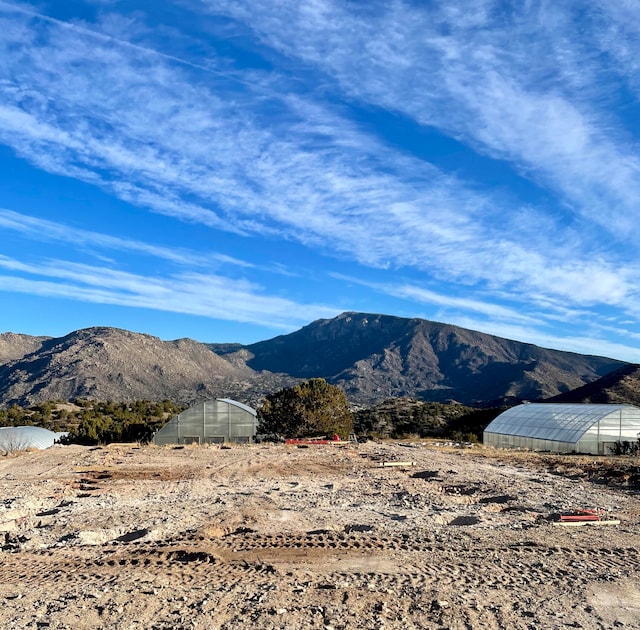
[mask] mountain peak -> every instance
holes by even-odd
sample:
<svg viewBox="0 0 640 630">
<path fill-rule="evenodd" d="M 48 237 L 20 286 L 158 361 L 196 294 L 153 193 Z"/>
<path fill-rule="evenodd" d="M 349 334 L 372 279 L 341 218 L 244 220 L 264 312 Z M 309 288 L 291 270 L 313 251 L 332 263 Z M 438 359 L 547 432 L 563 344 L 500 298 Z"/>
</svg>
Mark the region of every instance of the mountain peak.
<svg viewBox="0 0 640 630">
<path fill-rule="evenodd" d="M 446 324 L 415 318 L 410 319 L 380 314 L 345 312 L 332 319 L 317 320 L 293 333 L 247 346 L 253 356 L 247 363 L 253 369 L 287 373 L 298 378 L 323 377 L 344 389 L 352 401 L 364 404 L 397 396 L 412 396 L 427 400 L 441 401 L 453 398 L 467 404 L 480 404 L 498 401 L 542 398 L 575 388 L 592 381 L 624 364 L 620 361 L 599 357 L 588 358 L 578 354 L 546 349 Z"/>
<path fill-rule="evenodd" d="M 105 400 L 168 399 L 186 404 L 209 397 L 233 397 L 253 405 L 263 396 L 305 378 L 321 377 L 343 388 L 352 403 L 366 406 L 393 397 L 407 396 L 438 402 L 454 399 L 466 404 L 482 405 L 540 399 L 566 392 L 594 381 L 625 364 L 612 359 L 551 350 L 446 324 L 421 319 L 369 313 L 345 312 L 332 319 L 317 320 L 292 333 L 245 346 L 238 344 L 206 344 L 186 338 L 166 342 L 147 334 L 103 326 L 84 328 L 59 338 L 6 334 L 0 336 L 0 404 L 31 403 L 49 399 L 91 398 Z"/>
</svg>

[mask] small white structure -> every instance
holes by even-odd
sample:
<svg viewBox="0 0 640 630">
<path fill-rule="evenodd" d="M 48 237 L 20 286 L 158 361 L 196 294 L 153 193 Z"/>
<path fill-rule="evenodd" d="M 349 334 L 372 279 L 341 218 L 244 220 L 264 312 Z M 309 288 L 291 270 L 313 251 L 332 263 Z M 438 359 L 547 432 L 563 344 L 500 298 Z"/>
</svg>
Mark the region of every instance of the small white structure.
<svg viewBox="0 0 640 630">
<path fill-rule="evenodd" d="M 152 438 L 152 442 L 157 445 L 174 444 L 198 444 L 231 442 L 244 443 L 251 443 L 256 435 L 257 427 L 257 413 L 253 408 L 233 400 L 224 398 L 200 402 L 170 419 Z"/>
<path fill-rule="evenodd" d="M 640 436 L 640 408 L 624 404 L 576 404 L 531 403 L 520 405 L 507 410 L 494 419 L 486 428 L 483 435 L 483 444 L 505 448 L 523 448 L 556 452 L 574 452 L 594 454 L 610 454 L 616 441 L 636 442 Z"/>
<path fill-rule="evenodd" d="M 32 426 L 17 426 L 15 427 L 0 427 L 0 452 L 13 452 L 31 449 L 45 449 L 50 447 L 68 434 L 65 432 L 57 433 L 40 427 Z"/>
</svg>

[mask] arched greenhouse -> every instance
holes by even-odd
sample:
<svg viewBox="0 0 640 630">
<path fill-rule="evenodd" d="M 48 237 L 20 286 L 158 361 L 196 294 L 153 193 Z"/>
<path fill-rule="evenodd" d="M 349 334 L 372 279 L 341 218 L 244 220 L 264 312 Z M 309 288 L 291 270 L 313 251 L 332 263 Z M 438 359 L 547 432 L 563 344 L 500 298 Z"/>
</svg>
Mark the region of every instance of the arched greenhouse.
<svg viewBox="0 0 640 630">
<path fill-rule="evenodd" d="M 530 403 L 517 406 L 502 413 L 489 424 L 483 434 L 484 445 L 506 448 L 523 448 L 556 452 L 574 452 L 596 454 L 609 454 L 613 452 L 616 442 L 636 442 L 640 435 L 640 408 L 624 404 L 574 404 Z"/>
<path fill-rule="evenodd" d="M 57 433 L 41 427 L 31 426 L 18 426 L 14 427 L 0 427 L 0 452 L 13 452 L 32 449 L 45 449 L 51 447 L 63 437 L 67 436 L 67 432 L 61 432 Z"/>
<path fill-rule="evenodd" d="M 217 399 L 200 402 L 170 419 L 152 438 L 152 442 L 159 445 L 174 444 L 199 444 L 233 442 L 242 443 L 252 442 L 256 434 L 257 424 L 257 415 L 255 410 L 244 404 L 228 399 Z"/>
</svg>

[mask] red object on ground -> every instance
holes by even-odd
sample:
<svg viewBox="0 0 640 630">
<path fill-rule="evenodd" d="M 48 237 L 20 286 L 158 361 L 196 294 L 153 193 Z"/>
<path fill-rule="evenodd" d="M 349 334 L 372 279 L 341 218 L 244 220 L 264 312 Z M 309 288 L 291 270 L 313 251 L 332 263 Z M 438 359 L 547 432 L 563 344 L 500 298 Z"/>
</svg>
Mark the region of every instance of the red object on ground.
<svg viewBox="0 0 640 630">
<path fill-rule="evenodd" d="M 562 515 L 560 517 L 560 522 L 571 522 L 592 521 L 596 521 L 600 520 L 600 513 L 598 510 L 586 509 L 581 510 L 575 510 L 575 513 Z"/>
</svg>

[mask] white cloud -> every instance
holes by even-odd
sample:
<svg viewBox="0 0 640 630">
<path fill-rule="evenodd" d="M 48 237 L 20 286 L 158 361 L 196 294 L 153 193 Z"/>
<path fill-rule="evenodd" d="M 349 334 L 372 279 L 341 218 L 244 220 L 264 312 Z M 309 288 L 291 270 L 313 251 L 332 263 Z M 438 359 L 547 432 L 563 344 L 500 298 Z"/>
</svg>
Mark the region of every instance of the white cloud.
<svg viewBox="0 0 640 630">
<path fill-rule="evenodd" d="M 134 252 L 159 258 L 175 263 L 197 267 L 210 266 L 215 263 L 223 263 L 243 267 L 253 267 L 251 263 L 227 255 L 213 253 L 203 254 L 180 247 L 164 247 L 129 238 L 121 238 L 93 231 L 75 228 L 68 225 L 46 220 L 5 209 L 0 208 L 0 228 L 19 232 L 32 240 L 61 242 L 84 248 L 89 246 L 115 250 Z"/>
<path fill-rule="evenodd" d="M 279 2 L 276 8 L 270 1 L 225 2 L 202 0 L 212 14 L 225 13 L 247 23 L 267 45 L 332 77 L 346 94 L 368 104 L 403 113 L 424 125 L 433 125 L 487 154 L 511 161 L 514 167 L 556 190 L 580 214 L 622 239 L 638 234 L 637 198 L 640 193 L 640 163 L 633 145 L 625 141 L 626 129 L 619 129 L 607 106 L 617 82 L 593 46 L 594 41 L 609 46 L 622 61 L 631 59 L 630 32 L 640 32 L 636 10 L 608 8 L 609 20 L 575 2 L 537 5 L 525 3 L 507 10 L 491 0 L 422 5 L 400 0 L 377 4 L 371 12 L 356 4 L 329 0 Z M 633 81 L 636 58 L 616 68 L 621 80 Z M 611 33 L 623 31 L 626 37 L 613 46 Z"/>
<path fill-rule="evenodd" d="M 274 329 L 288 330 L 309 322 L 310 318 L 335 317 L 340 309 L 314 304 L 299 304 L 287 299 L 266 295 L 263 288 L 243 280 L 235 280 L 212 274 L 184 273 L 165 277 L 148 277 L 116 270 L 58 260 L 40 264 L 30 264 L 0 255 L 0 267 L 15 275 L 0 275 L 0 291 L 24 293 L 34 295 L 165 311 L 257 324 Z"/>
<path fill-rule="evenodd" d="M 32 48 L 28 62 L 10 56 L 20 67 L 10 65 L 2 88 L 9 102 L 1 111 L 0 138 L 36 164 L 51 171 L 88 180 L 108 188 L 127 201 L 148 206 L 160 212 L 220 229 L 292 237 L 309 244 L 332 247 L 355 254 L 362 263 L 377 265 L 389 258 L 399 264 L 428 264 L 429 253 L 451 241 L 481 237 L 463 216 L 467 208 L 486 205 L 483 199 L 455 181 L 448 180 L 430 166 L 389 151 L 328 109 L 293 97 L 271 99 L 270 105 L 286 116 L 286 122 L 263 126 L 252 94 L 234 95 L 232 102 L 218 96 L 230 90 L 226 85 L 196 85 L 179 69 L 130 54 L 130 48 L 103 47 L 93 41 L 77 40 L 78 32 L 52 28 L 49 48 Z M 22 98 L 25 83 L 41 86 L 44 93 L 56 96 L 36 106 Z M 403 242 L 409 231 L 436 246 L 408 251 Z M 453 224 L 444 233 L 442 218 Z"/>
<path fill-rule="evenodd" d="M 105 16 L 102 25 L 69 24 L 0 2 L 0 57 L 0 141 L 42 169 L 95 184 L 126 201 L 178 219 L 241 235 L 295 240 L 327 255 L 373 267 L 415 271 L 518 302 L 546 303 L 557 315 L 562 306 L 615 305 L 632 312 L 638 303 L 638 263 L 612 238 L 606 241 L 600 226 L 623 239 L 637 230 L 638 160 L 622 139 L 623 133 L 588 88 L 601 68 L 585 46 L 572 44 L 570 10 L 555 5 L 532 21 L 517 10 L 498 27 L 491 2 L 445 3 L 436 8 L 397 1 L 375 5 L 375 12 L 353 2 L 209 2 L 211 13 L 225 13 L 254 28 L 272 55 L 282 55 L 279 71 L 216 71 L 217 58 L 191 60 L 153 47 L 153 31 Z M 338 92 L 362 104 L 402 113 L 423 126 L 432 125 L 546 186 L 550 201 L 525 207 L 512 197 L 442 172 L 424 160 L 389 146 L 349 118 L 348 103 L 338 106 L 328 100 Z M 406 284 L 403 297 L 522 323 L 522 313 L 484 300 L 444 298 Z M 77 230 L 79 240 L 146 254 L 185 264 L 198 264 L 193 253 Z M 129 279 L 136 287 L 143 284 L 135 274 L 119 276 L 102 273 L 116 282 L 107 299 L 117 299 Z M 168 288 L 161 280 L 144 291 L 135 287 L 137 303 L 161 304 L 149 292 Z M 188 297 L 193 280 L 180 276 L 177 284 Z M 79 282 L 81 270 L 66 268 L 66 282 Z M 260 293 L 232 285 L 237 294 L 258 297 Z M 77 295 L 103 295 L 97 287 Z M 302 67 L 299 77 L 286 73 Z M 240 316 L 249 308 L 238 303 Z"/>
</svg>

